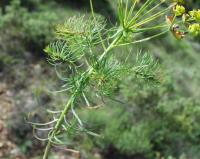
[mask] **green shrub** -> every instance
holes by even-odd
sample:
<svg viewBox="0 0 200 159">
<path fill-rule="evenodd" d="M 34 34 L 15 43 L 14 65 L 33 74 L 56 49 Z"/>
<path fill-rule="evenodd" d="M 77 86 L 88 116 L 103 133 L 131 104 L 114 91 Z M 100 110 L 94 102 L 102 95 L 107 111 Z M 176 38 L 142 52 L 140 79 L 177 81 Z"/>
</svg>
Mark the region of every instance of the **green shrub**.
<svg viewBox="0 0 200 159">
<path fill-rule="evenodd" d="M 167 156 L 171 154 L 175 156 L 179 156 L 184 152 L 188 155 L 194 158 L 200 155 L 198 151 L 199 147 L 199 119 L 200 113 L 199 104 L 192 99 L 179 98 L 172 100 L 168 99 L 165 101 L 159 100 L 151 106 L 148 106 L 149 103 L 144 99 L 151 95 L 151 99 L 155 99 L 150 92 L 149 95 L 139 98 L 141 100 L 133 101 L 132 105 L 123 105 L 124 108 L 120 108 L 119 104 L 113 103 L 111 101 L 109 108 L 103 108 L 97 111 L 88 111 L 82 116 L 83 120 L 91 126 L 90 129 L 101 134 L 102 134 L 103 138 L 89 138 L 91 139 L 85 138 L 88 140 L 92 140 L 93 146 L 89 147 L 97 147 L 104 151 L 102 153 L 109 153 L 110 146 L 116 150 L 116 153 L 127 155 L 142 154 L 150 158 L 154 158 L 158 151 L 162 156 Z"/>
<path fill-rule="evenodd" d="M 56 21 L 57 23 L 59 19 L 59 16 L 52 12 L 47 10 L 48 11 L 34 12 L 36 13 L 26 14 L 24 17 L 22 29 L 23 29 L 22 31 L 24 35 L 23 36 L 24 46 L 29 48 L 26 49 L 30 49 L 34 52 L 39 51 L 41 52 L 42 48 L 49 42 L 53 36 L 54 38 L 53 29 Z"/>
<path fill-rule="evenodd" d="M 148 123 L 142 122 L 137 122 L 132 118 L 132 114 L 126 111 L 118 105 L 115 107 L 111 106 L 111 108 L 103 108 L 99 110 L 89 110 L 85 112 L 80 116 L 82 117 L 84 122 L 88 123 L 91 127 L 89 128 L 95 132 L 99 132 L 102 136 L 102 138 L 85 138 L 88 139 L 84 142 L 91 141 L 92 141 L 93 145 L 90 149 L 97 147 L 101 149 L 103 153 L 109 153 L 109 149 L 112 148 L 116 150 L 116 153 L 121 154 L 127 155 L 142 154 L 148 154 L 150 151 L 152 147 L 150 139 L 151 128 L 149 127 Z"/>
<path fill-rule="evenodd" d="M 6 11 L 7 11 L 6 14 L 0 17 L 0 31 L 1 41 L 3 41 L 3 43 L 0 43 L 0 46 L 1 44 L 4 51 L 5 49 L 5 52 L 15 52 L 15 53 L 19 52 L 23 52 L 24 47 L 22 46 L 23 36 L 22 28 L 23 24 L 23 18 L 26 13 L 27 15 L 27 11 L 26 9 L 21 7 L 20 5 L 20 1 L 18 0 L 13 0 L 9 6 L 7 6 Z M 16 47 L 17 46 L 19 47 Z"/>
<path fill-rule="evenodd" d="M 77 12 L 70 9 L 67 10 L 52 2 L 41 4 L 43 2 L 37 1 L 28 1 L 25 3 L 30 4 L 34 3 L 37 10 L 35 11 L 29 11 L 26 6 L 24 1 L 20 2 L 20 0 L 14 0 L 6 7 L 6 14 L 0 17 L 0 34 L 4 42 L 3 46 L 7 51 L 12 52 L 24 52 L 23 49 L 30 51 L 34 53 L 41 53 L 45 45 L 50 42 L 50 41 L 54 36 L 53 32 L 54 32 L 55 25 L 59 23 L 63 17 L 72 16 L 70 15 L 77 14 Z M 18 47 L 14 48 L 17 42 Z"/>
</svg>

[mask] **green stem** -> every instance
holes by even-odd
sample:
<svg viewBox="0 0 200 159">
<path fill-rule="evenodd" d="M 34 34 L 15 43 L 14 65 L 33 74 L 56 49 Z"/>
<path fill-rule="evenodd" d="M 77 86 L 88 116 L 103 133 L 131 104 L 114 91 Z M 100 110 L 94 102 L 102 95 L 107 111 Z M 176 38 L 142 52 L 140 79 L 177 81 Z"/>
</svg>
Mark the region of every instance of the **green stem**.
<svg viewBox="0 0 200 159">
<path fill-rule="evenodd" d="M 84 80 L 85 78 L 90 77 L 93 71 L 93 67 L 92 66 L 88 66 L 90 67 L 84 72 L 82 77 L 79 82 L 79 86 L 72 96 L 70 98 L 60 116 L 54 128 L 49 137 L 48 143 L 47 143 L 43 157 L 43 159 L 48 159 L 49 152 L 51 148 L 52 144 L 52 141 L 55 135 L 57 134 L 61 127 L 64 120 L 64 119 L 69 112 L 71 108 L 72 104 L 74 100 L 77 96 L 78 92 L 83 91 L 82 89 L 81 91 L 81 84 Z M 117 44 L 123 36 L 123 29 L 118 29 L 117 35 L 115 39 L 112 42 L 105 50 L 99 58 L 98 61 L 104 60 L 103 59 L 112 49 L 116 47 L 116 45 L 118 46 L 131 44 L 133 43 Z M 153 38 L 161 35 L 165 33 L 166 33 L 166 31 L 159 34 L 157 34 L 153 36 L 140 40 L 134 42 L 134 43 L 143 42 L 149 40 Z"/>
<path fill-rule="evenodd" d="M 117 46 L 124 46 L 132 44 L 141 43 L 147 41 L 148 41 L 155 38 L 167 33 L 168 31 L 169 33 L 169 29 L 166 30 L 162 32 L 149 37 L 139 40 L 134 41 L 132 42 L 120 44 Z"/>
<path fill-rule="evenodd" d="M 90 5 L 92 16 L 95 22 L 96 24 L 97 22 L 94 12 L 93 2 L 94 1 L 90 0 Z M 100 38 L 103 49 L 106 50 L 106 47 L 103 41 L 102 35 L 101 34 L 99 30 L 98 32 L 99 38 Z"/>
<path fill-rule="evenodd" d="M 77 90 L 75 92 L 70 98 L 63 111 L 62 112 L 62 113 L 59 118 L 59 119 L 56 124 L 51 134 L 50 135 L 48 142 L 46 146 L 45 151 L 43 157 L 43 159 L 48 159 L 49 152 L 51 148 L 52 143 L 51 142 L 54 137 L 59 130 L 63 122 L 65 117 L 69 112 L 71 108 L 72 103 L 75 98 L 77 93 L 80 88 L 77 88 Z M 105 57 L 108 52 L 114 48 L 116 43 L 121 39 L 122 35 L 122 33 L 119 33 L 117 37 L 113 41 L 106 49 L 100 57 L 99 60 L 100 61 Z M 87 76 L 88 77 L 92 74 L 93 70 L 93 67 L 90 66 L 86 72 L 85 77 Z M 84 80 L 84 78 L 81 78 L 79 82 L 81 87 L 82 80 Z"/>
<path fill-rule="evenodd" d="M 43 159 L 48 159 L 49 152 L 51 147 L 51 143 L 50 140 L 49 140 L 46 146 L 45 151 L 43 157 Z"/>
<path fill-rule="evenodd" d="M 48 159 L 49 152 L 51 148 L 51 142 L 54 136 L 59 130 L 63 122 L 65 117 L 68 113 L 71 107 L 72 101 L 73 103 L 74 96 L 72 95 L 61 114 L 58 121 L 57 122 L 50 136 L 47 144 L 45 150 L 43 157 L 43 159 Z"/>
<path fill-rule="evenodd" d="M 109 51 L 113 49 L 121 38 L 122 38 L 123 34 L 122 30 L 119 30 L 118 33 L 118 37 L 117 35 L 116 39 L 114 39 L 112 43 L 111 43 L 100 57 L 99 60 L 100 61 L 104 58 Z"/>
</svg>

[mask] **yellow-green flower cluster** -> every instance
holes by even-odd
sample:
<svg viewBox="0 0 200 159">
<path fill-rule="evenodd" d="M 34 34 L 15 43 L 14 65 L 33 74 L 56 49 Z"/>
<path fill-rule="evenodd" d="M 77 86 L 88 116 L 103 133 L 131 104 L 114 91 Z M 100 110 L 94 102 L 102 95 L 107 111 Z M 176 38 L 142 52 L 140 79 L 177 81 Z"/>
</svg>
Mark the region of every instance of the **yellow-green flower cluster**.
<svg viewBox="0 0 200 159">
<path fill-rule="evenodd" d="M 200 22 L 200 9 L 196 10 L 194 10 L 189 12 L 190 15 L 195 21 Z"/>
<path fill-rule="evenodd" d="M 172 0 L 174 4 L 173 11 L 173 16 L 168 16 L 173 23 L 172 27 L 172 31 L 176 38 L 177 37 L 184 37 L 185 33 L 189 32 L 191 35 L 196 36 L 200 36 L 200 9 L 195 9 L 191 11 L 187 11 L 185 7 L 183 6 L 187 4 L 184 0 Z M 176 25 L 176 22 L 177 18 L 179 22 Z M 182 19 L 182 23 L 180 23 L 179 19 Z M 184 29 L 184 31 L 180 31 L 182 30 L 178 28 L 180 28 Z M 176 26 L 178 27 L 173 27 Z"/>
<path fill-rule="evenodd" d="M 195 24 L 191 24 L 188 29 L 188 30 L 191 34 L 195 36 L 200 35 L 200 24 L 196 23 L 193 23 Z"/>
<path fill-rule="evenodd" d="M 174 8 L 173 10 L 175 15 L 178 16 L 182 16 L 186 11 L 184 6 L 180 5 L 177 4 Z"/>
</svg>

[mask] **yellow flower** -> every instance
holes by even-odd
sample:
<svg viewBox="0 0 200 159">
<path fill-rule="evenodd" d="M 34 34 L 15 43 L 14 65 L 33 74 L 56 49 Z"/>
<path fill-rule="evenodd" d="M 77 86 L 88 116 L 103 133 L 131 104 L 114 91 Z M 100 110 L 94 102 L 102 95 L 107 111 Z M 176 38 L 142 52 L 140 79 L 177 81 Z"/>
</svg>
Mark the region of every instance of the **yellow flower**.
<svg viewBox="0 0 200 159">
<path fill-rule="evenodd" d="M 195 21 L 200 22 L 200 9 L 196 10 L 194 10 L 189 12 L 190 16 L 193 18 L 195 19 L 193 20 L 197 20 Z"/>
<path fill-rule="evenodd" d="M 200 24 L 196 23 L 192 24 L 191 24 L 188 29 L 190 33 L 194 35 L 195 36 L 200 35 Z"/>
<path fill-rule="evenodd" d="M 184 6 L 180 5 L 176 5 L 173 10 L 175 15 L 178 16 L 180 16 L 184 14 L 185 13 L 185 9 Z"/>
</svg>

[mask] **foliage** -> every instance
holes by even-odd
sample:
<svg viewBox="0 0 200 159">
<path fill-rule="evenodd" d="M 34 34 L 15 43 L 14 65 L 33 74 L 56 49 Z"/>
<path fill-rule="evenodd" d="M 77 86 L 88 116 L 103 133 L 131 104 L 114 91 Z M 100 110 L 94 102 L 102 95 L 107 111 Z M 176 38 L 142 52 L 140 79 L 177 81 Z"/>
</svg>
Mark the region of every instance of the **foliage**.
<svg viewBox="0 0 200 159">
<path fill-rule="evenodd" d="M 61 61 L 74 64 L 71 67 L 72 71 L 71 78 L 65 78 L 66 86 L 68 85 L 68 89 L 71 93 L 71 96 L 62 111 L 60 111 L 60 115 L 55 118 L 52 122 L 43 124 L 42 125 L 48 126 L 50 124 L 55 123 L 55 125 L 49 129 L 48 136 L 48 141 L 43 158 L 47 159 L 52 144 L 62 144 L 62 132 L 64 131 L 68 132 L 68 127 L 80 131 L 86 131 L 89 135 L 97 135 L 86 130 L 81 120 L 75 111 L 75 106 L 77 98 L 81 96 L 83 97 L 87 105 L 90 106 L 89 100 L 85 94 L 85 89 L 92 86 L 98 90 L 101 90 L 98 96 L 111 94 L 109 91 L 116 87 L 115 82 L 119 80 L 127 73 L 134 71 L 136 75 L 149 80 L 146 81 L 155 81 L 156 79 L 154 72 L 157 71 L 157 64 L 154 64 L 154 60 L 146 54 L 141 58 L 137 57 L 137 64 L 135 67 L 131 65 L 123 70 L 123 65 L 119 66 L 110 62 L 108 54 L 116 47 L 122 46 L 145 41 L 158 36 L 168 31 L 171 25 L 159 25 L 151 26 L 151 22 L 154 21 L 170 10 L 171 6 L 163 10 L 156 12 L 153 11 L 158 7 L 153 5 L 153 1 L 149 0 L 142 5 L 135 14 L 133 14 L 137 1 L 132 2 L 129 9 L 129 1 L 118 0 L 118 11 L 119 25 L 110 29 L 106 29 L 104 26 L 104 22 L 95 16 L 92 0 L 90 2 L 92 14 L 92 21 L 88 20 L 84 20 L 84 17 L 70 19 L 62 25 L 57 27 L 57 32 L 56 30 L 57 37 L 56 42 L 51 43 L 45 50 L 54 62 Z M 140 40 L 134 40 L 134 34 L 138 35 L 147 31 L 156 29 L 157 28 L 161 28 L 166 29 L 162 32 Z M 74 118 L 77 120 L 77 124 L 70 126 L 66 118 L 67 114 L 71 111 L 73 116 L 71 120 Z M 102 47 L 103 53 L 96 57 L 93 50 L 96 45 Z M 142 128 L 138 127 L 138 129 L 129 129 L 137 134 Z M 41 124 L 37 123 L 32 123 L 37 130 Z M 80 67 L 76 66 L 80 59 L 82 59 L 82 63 Z M 146 8 L 150 10 L 144 14 L 147 16 L 145 18 L 143 14 Z M 127 133 L 124 133 L 124 137 L 128 137 Z M 95 61 L 91 63 L 91 59 L 95 59 Z M 162 1 L 159 5 L 163 3 Z M 84 63 L 84 58 L 86 59 Z"/>
<path fill-rule="evenodd" d="M 18 52 L 24 52 L 21 50 L 28 50 L 34 52 L 41 52 L 42 48 L 49 42 L 54 35 L 53 32 L 54 24 L 59 22 L 61 17 L 65 14 L 62 14 L 59 15 L 55 12 L 51 12 L 51 9 L 54 4 L 50 2 L 48 6 L 41 6 L 37 8 L 38 10 L 37 12 L 33 12 L 24 7 L 27 6 L 22 2 L 19 1 L 21 0 L 13 0 L 10 5 L 7 6 L 6 10 L 6 14 L 0 17 L 0 23 L 1 33 L 3 41 L 16 41 L 21 48 Z M 13 52 L 13 48 L 14 49 L 12 45 L 16 45 L 14 44 L 8 42 L 4 43 L 9 45 L 7 46 L 2 46 L 10 49 L 10 52 Z"/>
<path fill-rule="evenodd" d="M 10 49 L 11 51 L 15 49 L 13 45 L 18 45 L 18 46 L 22 45 L 20 43 L 22 39 L 22 33 L 20 30 L 21 25 L 22 27 L 23 20 L 20 18 L 17 17 L 24 17 L 22 16 L 26 13 L 26 9 L 20 7 L 20 2 L 17 0 L 11 2 L 11 5 L 6 8 L 7 12 L 8 13 L 0 17 L 0 26 L 1 30 L 0 31 L 1 37 L 1 41 L 4 41 L 4 45 L 2 45 L 2 49 L 3 48 L 7 50 L 9 48 L 8 52 Z M 22 49 L 23 51 L 22 47 L 18 47 L 19 53 Z M 11 44 L 10 42 L 11 40 Z"/>
<path fill-rule="evenodd" d="M 180 0 L 178 5 L 170 6 L 169 13 L 163 12 L 167 4 L 154 2 L 147 6 L 142 5 L 147 1 L 137 1 L 134 11 L 132 5 L 125 0 L 117 6 L 115 1 L 109 1 L 115 8 L 118 21 L 113 25 L 99 15 L 92 16 L 88 14 L 83 15 L 82 11 L 73 10 L 64 5 L 69 2 L 58 3 L 28 0 L 28 1 L 21 0 L 21 4 L 14 0 L 7 8 L 7 14 L 0 17 L 1 29 L 0 43 L 5 55 L 0 55 L 0 65 L 9 68 L 12 64 L 14 69 L 18 68 L 19 72 L 23 74 L 24 64 L 20 67 L 13 62 L 13 58 L 6 55 L 11 48 L 11 53 L 24 52 L 25 47 L 28 51 L 39 52 L 50 40 L 51 42 L 45 49 L 49 57 L 49 62 L 55 66 L 57 75 L 61 80 L 61 90 L 55 92 L 56 96 L 51 102 L 56 101 L 60 104 L 52 108 L 56 111 L 48 110 L 49 114 L 42 114 L 42 121 L 46 121 L 47 117 L 53 118 L 52 124 L 42 127 L 36 123 L 34 136 L 40 136 L 53 135 L 51 130 L 59 117 L 64 105 L 56 93 L 62 92 L 64 96 L 64 101 L 71 101 L 71 107 L 60 130 L 51 141 L 52 145 L 65 144 L 69 147 L 81 150 L 86 157 L 94 159 L 96 151 L 106 156 L 114 150 L 117 154 L 106 158 L 135 158 L 138 154 L 146 157 L 155 159 L 187 158 L 194 159 L 199 158 L 199 101 L 200 92 L 198 87 L 200 78 L 198 71 L 200 67 L 198 59 L 199 44 L 184 38 L 188 31 L 198 39 L 198 8 L 192 11 L 191 6 L 196 8 L 199 3 L 195 1 L 184 3 Z M 100 61 L 101 53 L 112 44 L 113 40 L 120 35 L 120 30 L 122 36 L 118 42 L 112 47 Z M 28 80 L 27 75 L 14 77 L 23 83 Z M 64 20 L 68 19 L 64 23 L 58 25 L 53 33 L 54 24 Z M 15 133 L 23 126 L 14 123 Z M 31 143 L 24 141 L 24 148 L 28 150 Z M 146 14 L 153 6 L 157 6 L 153 12 Z M 78 92 L 76 98 L 70 98 L 74 92 Z M 89 67 L 93 67 L 90 75 L 87 74 Z M 156 19 L 147 24 L 145 20 L 150 21 L 152 17 Z M 50 89 L 54 84 L 48 83 Z M 126 46 L 133 43 L 137 46 Z M 142 47 L 144 51 L 136 51 Z M 45 93 L 41 91 L 41 99 Z M 164 34 L 170 30 L 171 34 Z M 173 20 L 174 14 L 178 16 Z M 131 20 L 133 25 L 128 25 Z M 52 73 L 51 77 L 56 78 Z M 155 36 L 159 40 L 154 40 Z M 152 39 L 150 43 L 146 41 Z"/>
<path fill-rule="evenodd" d="M 72 72 L 69 78 L 62 78 L 65 83 L 64 87 L 68 86 L 66 91 L 70 91 L 71 95 L 67 103 L 64 107 L 52 121 L 43 124 L 37 123 L 32 123 L 35 130 L 41 130 L 40 125 L 48 126 L 53 123 L 52 127 L 46 129 L 48 135 L 46 139 L 48 142 L 44 154 L 43 159 L 47 159 L 52 144 L 63 144 L 63 132 L 68 133 L 71 129 L 80 132 L 85 132 L 91 135 L 98 136 L 97 134 L 87 130 L 75 110 L 75 107 L 79 98 L 82 97 L 85 101 L 86 105 L 91 106 L 87 96 L 87 88 L 96 89 L 95 93 L 99 96 L 108 95 L 115 89 L 122 77 L 132 72 L 136 73 L 136 77 L 147 79 L 146 81 L 154 81 L 156 84 L 159 78 L 157 75 L 158 71 L 158 66 L 151 57 L 146 54 L 140 58 L 138 55 L 136 62 L 136 66 L 132 66 L 124 67 L 127 61 L 121 64 L 114 62 L 114 64 L 110 58 L 115 48 L 146 41 L 159 36 L 169 31 L 170 30 L 177 39 L 182 39 L 185 33 L 179 30 L 179 26 L 175 24 L 179 21 L 178 17 L 182 16 L 186 12 L 185 8 L 180 4 L 183 2 L 176 2 L 165 9 L 157 12 L 157 7 L 165 3 L 162 1 L 156 5 L 153 0 L 148 0 L 137 9 L 136 14 L 134 11 L 138 2 L 136 0 L 132 2 L 120 0 L 118 2 L 118 14 L 119 24 L 108 29 L 107 28 L 104 21 L 94 15 L 94 9 L 92 0 L 90 0 L 92 16 L 87 19 L 83 17 L 75 17 L 70 19 L 62 25 L 59 25 L 56 30 L 56 40 L 45 49 L 53 63 L 60 62 L 71 64 L 70 68 Z M 128 130 L 133 134 L 131 135 L 126 131 L 119 135 L 115 134 L 114 138 L 107 139 L 123 152 L 130 151 L 131 148 L 135 149 L 134 153 L 140 153 L 151 148 L 150 143 L 146 130 L 141 123 L 139 126 L 132 127 Z M 173 16 L 167 16 L 167 24 L 160 24 L 152 23 L 167 13 L 167 12 L 173 9 Z M 161 32 L 146 38 L 140 39 L 136 39 L 140 34 L 157 29 L 161 29 Z M 190 14 L 191 17 L 185 18 L 179 25 L 189 24 L 189 31 L 191 26 L 190 18 L 193 18 L 195 22 L 199 22 Z M 135 134 L 136 138 L 139 133 L 144 140 L 142 143 L 134 140 L 130 140 Z M 122 128 L 113 123 L 108 127 L 112 128 L 108 132 L 117 130 Z M 94 49 L 96 46 L 102 52 L 100 55 L 96 55 Z M 72 113 L 72 117 L 68 118 L 68 113 Z M 122 144 L 127 144 L 128 146 L 123 147 Z M 129 140 L 124 140 L 124 138 L 129 138 Z M 76 65 L 81 62 L 80 66 Z"/>
<path fill-rule="evenodd" d="M 108 150 L 113 147 L 119 154 L 125 154 L 132 155 L 140 153 L 149 158 L 155 158 L 159 153 L 160 157 L 167 156 L 170 154 L 174 156 L 180 156 L 183 152 L 187 154 L 188 157 L 195 158 L 199 155 L 198 151 L 199 147 L 198 143 L 199 141 L 198 137 L 199 133 L 199 102 L 192 98 L 187 99 L 183 97 L 177 97 L 175 89 L 172 81 L 167 81 L 161 86 L 156 88 L 144 87 L 144 85 L 140 83 L 130 76 L 126 81 L 121 84 L 121 90 L 124 97 L 117 97 L 118 100 L 109 102 L 108 107 L 97 110 L 89 110 L 82 114 L 83 121 L 90 124 L 92 129 L 101 133 L 104 139 L 92 138 L 90 139 L 94 145 L 90 147 L 98 147 L 103 150 L 104 153 L 112 153 Z M 125 101 L 118 103 L 119 98 L 127 101 L 127 104 Z"/>
<path fill-rule="evenodd" d="M 147 123 L 136 122 L 133 120 L 129 120 L 132 119 L 132 115 L 128 112 L 122 108 L 120 108 L 118 104 L 117 106 L 118 107 L 113 110 L 115 111 L 110 111 L 114 108 L 106 108 L 102 110 L 91 110 L 87 111 L 82 115 L 85 122 L 92 123 L 90 124 L 94 126 L 92 128 L 97 130 L 101 132 L 103 139 L 98 139 L 93 138 L 88 140 L 92 140 L 94 145 L 98 145 L 104 151 L 109 153 L 109 149 L 113 147 L 119 152 L 117 153 L 125 154 L 134 155 L 132 154 L 145 153 L 150 151 L 151 149 L 150 136 L 150 129 Z M 109 114 L 105 113 L 107 112 L 111 112 Z M 111 122 L 106 122 L 109 121 Z"/>
</svg>

